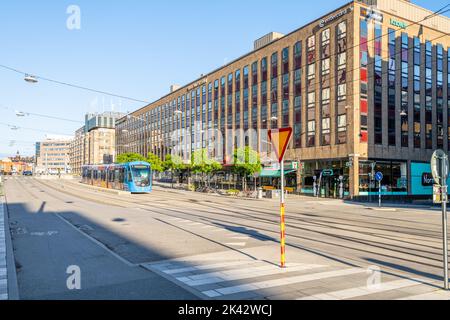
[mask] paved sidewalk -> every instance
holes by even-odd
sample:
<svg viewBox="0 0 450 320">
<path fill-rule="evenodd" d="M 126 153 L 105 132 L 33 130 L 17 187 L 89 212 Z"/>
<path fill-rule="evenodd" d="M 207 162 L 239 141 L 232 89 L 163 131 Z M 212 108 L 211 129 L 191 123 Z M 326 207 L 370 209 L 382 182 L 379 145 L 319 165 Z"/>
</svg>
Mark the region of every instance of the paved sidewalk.
<svg viewBox="0 0 450 320">
<path fill-rule="evenodd" d="M 8 300 L 8 290 L 7 275 L 6 252 L 6 236 L 5 217 L 6 211 L 4 208 L 4 200 L 0 196 L 0 300 Z"/>
</svg>

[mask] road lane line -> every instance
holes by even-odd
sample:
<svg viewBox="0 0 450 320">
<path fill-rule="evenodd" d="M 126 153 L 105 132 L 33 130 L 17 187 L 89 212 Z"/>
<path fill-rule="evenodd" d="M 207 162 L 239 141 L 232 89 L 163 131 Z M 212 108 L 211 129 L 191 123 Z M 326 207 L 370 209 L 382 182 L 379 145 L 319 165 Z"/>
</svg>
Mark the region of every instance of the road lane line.
<svg viewBox="0 0 450 320">
<path fill-rule="evenodd" d="M 404 279 L 383 283 L 378 287 L 372 287 L 364 286 L 342 290 L 320 294 L 315 295 L 298 299 L 296 300 L 339 300 L 352 299 L 378 293 L 400 289 L 408 287 L 421 285 L 426 284 L 430 284 L 424 281 L 426 280 L 418 279 Z"/>
<path fill-rule="evenodd" d="M 286 277 L 278 279 L 258 282 L 255 282 L 242 285 L 228 287 L 205 291 L 201 292 L 205 295 L 210 298 L 212 298 L 234 294 L 239 293 L 264 289 L 305 282 L 330 278 L 337 277 L 352 275 L 360 273 L 366 273 L 366 269 L 356 268 L 349 269 L 339 270 L 305 275 L 290 277 Z"/>
</svg>

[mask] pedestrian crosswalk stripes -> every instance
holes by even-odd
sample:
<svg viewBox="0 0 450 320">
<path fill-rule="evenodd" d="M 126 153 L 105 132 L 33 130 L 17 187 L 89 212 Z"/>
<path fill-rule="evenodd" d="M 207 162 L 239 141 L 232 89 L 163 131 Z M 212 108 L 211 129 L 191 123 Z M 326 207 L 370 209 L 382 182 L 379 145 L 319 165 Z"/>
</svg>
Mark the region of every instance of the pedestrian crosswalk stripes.
<svg viewBox="0 0 450 320">
<path fill-rule="evenodd" d="M 0 197 L 0 300 L 7 300 L 8 298 L 7 275 L 6 256 L 6 252 L 5 221 L 5 213 L 3 201 Z"/>
<path fill-rule="evenodd" d="M 279 274 L 285 273 L 288 270 L 289 272 L 300 271 L 323 267 L 324 266 L 318 265 L 293 265 L 288 267 L 290 269 L 282 269 L 277 266 L 273 265 L 265 265 L 260 267 L 239 269 L 230 271 L 225 271 L 209 273 L 195 276 L 187 277 L 181 277 L 176 279 L 190 286 L 199 286 L 207 284 L 219 283 L 223 282 L 246 279 Z"/>
<path fill-rule="evenodd" d="M 404 298 L 396 299 L 399 300 L 415 300 L 419 301 L 432 300 L 434 301 L 439 300 L 450 300 L 450 292 L 441 290 L 435 290 L 435 291 L 423 294 L 410 296 Z"/>
<path fill-rule="evenodd" d="M 435 291 L 439 288 L 439 284 L 434 280 L 387 275 L 378 286 L 367 284 L 369 279 L 367 269 L 359 267 L 344 267 L 336 265 L 295 263 L 288 264 L 286 269 L 281 269 L 278 265 L 265 260 L 248 259 L 232 261 L 218 261 L 213 259 L 221 259 L 219 254 L 209 254 L 202 256 L 198 256 L 153 263 L 142 265 L 147 269 L 164 275 L 168 279 L 177 284 L 188 289 L 204 299 L 270 299 L 279 296 L 290 295 L 290 299 L 305 300 L 331 300 L 364 299 L 368 297 L 372 299 L 382 299 L 388 292 L 392 299 L 408 299 L 409 295 L 412 300 L 423 298 L 450 299 L 450 294 L 444 294 Z"/>
<path fill-rule="evenodd" d="M 365 273 L 366 270 L 359 268 L 350 268 L 352 269 L 347 269 L 324 272 L 297 276 L 287 277 L 278 278 L 278 279 L 255 282 L 234 286 L 219 288 L 212 290 L 203 291 L 202 293 L 207 296 L 213 298 L 244 292 L 251 291 L 266 289 L 286 285 L 291 285 L 311 281 L 356 274 L 359 273 Z"/>
<path fill-rule="evenodd" d="M 220 268 L 229 267 L 234 266 L 245 265 L 249 263 L 248 261 L 232 261 L 230 262 L 218 263 L 206 265 L 200 265 L 193 267 L 176 268 L 172 269 L 160 270 L 163 272 L 167 274 L 173 274 L 189 272 L 205 270 Z M 151 267 L 155 269 L 164 269 L 164 265 L 165 266 L 170 264 L 157 265 L 159 264 L 154 265 L 150 264 L 148 265 L 144 265 L 144 267 Z"/>
<path fill-rule="evenodd" d="M 400 280 L 382 283 L 378 285 L 368 286 L 364 286 L 337 291 L 325 293 L 299 299 L 297 300 L 340 300 L 351 299 L 355 298 L 388 291 L 426 284 L 426 280 L 420 279 L 404 279 Z"/>
</svg>

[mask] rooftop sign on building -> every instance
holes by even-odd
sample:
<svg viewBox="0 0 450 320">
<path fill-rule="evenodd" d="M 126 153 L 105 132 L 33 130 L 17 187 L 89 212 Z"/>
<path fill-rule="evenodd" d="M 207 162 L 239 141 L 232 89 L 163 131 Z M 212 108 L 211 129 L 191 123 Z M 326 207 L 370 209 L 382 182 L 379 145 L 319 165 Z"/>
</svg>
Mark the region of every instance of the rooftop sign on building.
<svg viewBox="0 0 450 320">
<path fill-rule="evenodd" d="M 347 14 L 352 11 L 353 11 L 353 7 L 349 7 L 342 10 L 331 16 L 321 20 L 319 24 L 319 27 L 322 28 L 328 24 L 329 23 Z"/>
</svg>

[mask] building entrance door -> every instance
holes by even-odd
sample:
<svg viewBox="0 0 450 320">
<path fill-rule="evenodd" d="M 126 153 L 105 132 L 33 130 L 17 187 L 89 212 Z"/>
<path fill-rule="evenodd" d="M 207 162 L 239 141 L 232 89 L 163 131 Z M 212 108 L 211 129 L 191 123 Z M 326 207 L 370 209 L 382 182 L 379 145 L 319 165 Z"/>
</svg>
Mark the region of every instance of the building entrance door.
<svg viewBox="0 0 450 320">
<path fill-rule="evenodd" d="M 321 196 L 325 198 L 332 198 L 336 199 L 339 198 L 339 180 L 337 177 L 333 176 L 324 176 L 323 178 L 322 176 L 321 191 Z"/>
</svg>

